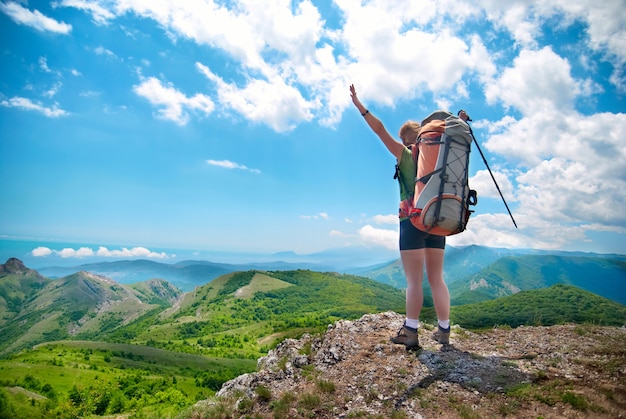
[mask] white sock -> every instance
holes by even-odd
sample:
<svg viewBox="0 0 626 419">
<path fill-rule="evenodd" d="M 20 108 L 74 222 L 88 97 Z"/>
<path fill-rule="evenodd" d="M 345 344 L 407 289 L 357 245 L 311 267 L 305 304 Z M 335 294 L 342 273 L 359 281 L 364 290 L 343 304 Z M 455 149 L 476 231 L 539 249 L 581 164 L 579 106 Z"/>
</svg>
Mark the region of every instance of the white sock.
<svg viewBox="0 0 626 419">
<path fill-rule="evenodd" d="M 438 325 L 443 329 L 448 329 L 450 326 L 450 321 L 449 319 L 447 320 L 438 320 Z"/>
<path fill-rule="evenodd" d="M 405 321 L 405 326 L 415 329 L 418 329 L 419 325 L 419 320 L 417 319 L 412 319 L 406 318 Z"/>
</svg>

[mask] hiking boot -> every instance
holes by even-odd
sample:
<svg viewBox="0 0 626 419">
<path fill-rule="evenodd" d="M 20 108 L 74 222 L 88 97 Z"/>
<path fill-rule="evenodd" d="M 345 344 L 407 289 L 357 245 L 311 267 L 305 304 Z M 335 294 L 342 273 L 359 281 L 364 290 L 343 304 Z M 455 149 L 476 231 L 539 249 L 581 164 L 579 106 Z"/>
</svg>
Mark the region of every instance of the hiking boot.
<svg viewBox="0 0 626 419">
<path fill-rule="evenodd" d="M 396 336 L 390 338 L 391 342 L 395 344 L 400 344 L 405 345 L 406 349 L 414 349 L 419 348 L 418 331 L 417 329 L 413 328 L 403 325 Z"/>
<path fill-rule="evenodd" d="M 433 333 L 433 339 L 439 343 L 442 344 L 447 345 L 449 344 L 450 330 L 450 326 L 446 329 L 445 329 L 438 325 L 438 329 Z"/>
</svg>

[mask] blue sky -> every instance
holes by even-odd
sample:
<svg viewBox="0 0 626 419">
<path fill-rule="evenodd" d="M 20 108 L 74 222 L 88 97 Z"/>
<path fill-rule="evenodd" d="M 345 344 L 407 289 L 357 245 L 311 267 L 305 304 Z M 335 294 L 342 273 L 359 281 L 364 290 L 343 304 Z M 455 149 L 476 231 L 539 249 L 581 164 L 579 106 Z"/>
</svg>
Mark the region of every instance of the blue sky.
<svg viewBox="0 0 626 419">
<path fill-rule="evenodd" d="M 3 193 L 0 215 L 0 238 L 97 243 L 114 252 L 124 247 L 146 257 L 164 257 L 152 247 L 263 252 L 292 251 L 306 253 L 347 246 L 396 249 L 398 185 L 392 178 L 394 161 L 351 104 L 348 86 L 354 82 L 360 98 L 393 134 L 407 118 L 419 121 L 433 111 L 466 109 L 472 117 L 473 130 L 519 226 L 516 230 L 475 147 L 472 153 L 470 186 L 478 191 L 480 201 L 466 231 L 447 240 L 453 246 L 476 244 L 497 247 L 576 250 L 626 254 L 626 47 L 626 7 L 623 1 L 555 0 L 408 1 L 404 0 L 267 1 L 61 0 L 50 2 L 1 0 L 0 5 L 0 189 Z M 46 247 L 38 250 L 41 257 L 62 250 Z M 78 249 L 66 249 L 67 257 L 79 257 Z"/>
</svg>

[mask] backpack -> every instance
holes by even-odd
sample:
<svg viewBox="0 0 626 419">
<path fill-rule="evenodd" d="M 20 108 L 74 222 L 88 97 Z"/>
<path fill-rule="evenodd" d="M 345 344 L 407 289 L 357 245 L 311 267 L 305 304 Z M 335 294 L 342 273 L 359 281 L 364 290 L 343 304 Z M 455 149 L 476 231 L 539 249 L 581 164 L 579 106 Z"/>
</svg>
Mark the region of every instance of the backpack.
<svg viewBox="0 0 626 419">
<path fill-rule="evenodd" d="M 470 148 L 473 137 L 469 125 L 458 117 L 448 112 L 438 110 L 422 121 L 417 143 L 412 147 L 412 154 L 417 167 L 414 195 L 400 203 L 400 216 L 409 218 L 414 226 L 420 230 L 434 235 L 445 236 L 453 235 L 464 231 L 473 211 L 468 208 L 477 204 L 477 193 L 468 186 L 468 172 Z M 400 182 L 407 181 L 400 178 Z"/>
</svg>

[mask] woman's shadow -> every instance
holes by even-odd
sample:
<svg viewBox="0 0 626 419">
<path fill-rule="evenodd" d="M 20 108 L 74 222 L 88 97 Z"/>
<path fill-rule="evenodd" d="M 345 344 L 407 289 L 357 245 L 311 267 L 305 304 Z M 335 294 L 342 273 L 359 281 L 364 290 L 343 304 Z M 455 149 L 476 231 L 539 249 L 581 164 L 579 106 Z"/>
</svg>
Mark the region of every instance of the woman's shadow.
<svg viewBox="0 0 626 419">
<path fill-rule="evenodd" d="M 522 358 L 509 358 L 495 355 L 483 356 L 473 353 L 459 350 L 452 345 L 443 345 L 440 351 L 421 348 L 415 352 L 421 363 L 429 369 L 430 374 L 408 388 L 397 400 L 396 405 L 399 406 L 417 390 L 425 388 L 438 381 L 443 381 L 457 384 L 467 389 L 484 393 L 503 392 L 510 388 L 521 384 L 530 383 L 536 380 L 536 376 L 521 371 L 515 361 Z"/>
</svg>

